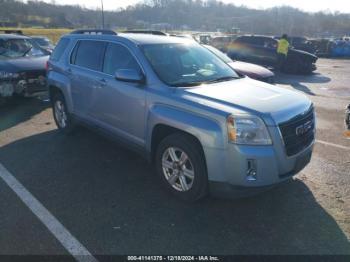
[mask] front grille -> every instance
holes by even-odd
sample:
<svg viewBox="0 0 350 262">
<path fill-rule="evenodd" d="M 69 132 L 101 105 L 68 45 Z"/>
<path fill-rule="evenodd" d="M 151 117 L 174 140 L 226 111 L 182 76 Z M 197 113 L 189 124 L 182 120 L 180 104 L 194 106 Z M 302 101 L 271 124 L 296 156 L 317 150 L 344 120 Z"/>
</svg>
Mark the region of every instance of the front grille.
<svg viewBox="0 0 350 262">
<path fill-rule="evenodd" d="M 287 156 L 291 156 L 296 154 L 300 152 L 306 148 L 312 143 L 315 138 L 315 128 L 314 109 L 310 107 L 310 110 L 303 114 L 297 116 L 286 122 L 279 124 L 279 128 L 283 139 L 286 151 Z"/>
<path fill-rule="evenodd" d="M 34 70 L 30 71 L 25 71 L 21 74 L 27 79 L 38 79 L 40 77 L 45 77 L 46 75 L 46 71 L 44 70 Z"/>
</svg>

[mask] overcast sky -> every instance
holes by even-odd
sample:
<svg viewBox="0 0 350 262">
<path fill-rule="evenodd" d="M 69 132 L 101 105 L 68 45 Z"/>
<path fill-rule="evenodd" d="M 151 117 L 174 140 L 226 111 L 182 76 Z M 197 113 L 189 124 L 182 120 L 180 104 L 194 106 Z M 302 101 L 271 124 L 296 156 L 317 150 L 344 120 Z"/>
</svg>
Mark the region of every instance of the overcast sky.
<svg viewBox="0 0 350 262">
<path fill-rule="evenodd" d="M 296 0 L 221 0 L 224 2 L 229 3 L 233 3 L 237 5 L 244 5 L 249 7 L 260 8 L 267 8 L 275 6 L 288 5 L 307 11 L 313 12 L 322 10 L 337 11 L 346 13 L 350 13 L 350 1 L 348 0 Z M 125 7 L 139 2 L 139 0 L 104 0 L 105 9 L 110 10 L 114 10 L 120 7 Z M 95 8 L 100 6 L 100 0 L 56 0 L 56 4 L 77 4 L 82 5 L 89 8 Z M 44 0 L 47 2 L 51 2 L 51 0 Z"/>
</svg>

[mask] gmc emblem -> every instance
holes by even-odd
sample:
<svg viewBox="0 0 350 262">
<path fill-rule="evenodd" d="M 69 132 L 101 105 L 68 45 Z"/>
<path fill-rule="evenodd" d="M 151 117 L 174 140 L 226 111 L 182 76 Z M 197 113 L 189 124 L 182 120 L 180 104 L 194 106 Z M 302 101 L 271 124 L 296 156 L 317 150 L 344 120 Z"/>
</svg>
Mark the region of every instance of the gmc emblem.
<svg viewBox="0 0 350 262">
<path fill-rule="evenodd" d="M 297 127 L 295 131 L 297 136 L 301 136 L 305 134 L 310 131 L 313 127 L 313 121 L 311 120 L 307 122 L 306 123 L 301 125 Z"/>
</svg>

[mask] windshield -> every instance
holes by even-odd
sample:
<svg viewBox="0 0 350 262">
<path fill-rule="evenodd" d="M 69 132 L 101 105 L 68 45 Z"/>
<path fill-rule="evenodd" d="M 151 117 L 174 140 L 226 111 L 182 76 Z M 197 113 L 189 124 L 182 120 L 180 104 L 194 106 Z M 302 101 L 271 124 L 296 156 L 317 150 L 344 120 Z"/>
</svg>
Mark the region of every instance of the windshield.
<svg viewBox="0 0 350 262">
<path fill-rule="evenodd" d="M 7 58 L 27 57 L 30 56 L 41 56 L 45 55 L 43 51 L 38 47 L 34 45 L 33 44 L 33 43 L 26 39 L 0 39 L 0 56 Z"/>
<path fill-rule="evenodd" d="M 212 46 L 208 45 L 204 45 L 205 49 L 206 48 L 210 51 L 217 56 L 226 63 L 230 63 L 233 62 L 232 59 L 231 59 L 225 54 L 216 48 Z"/>
<path fill-rule="evenodd" d="M 227 81 L 239 77 L 230 67 L 215 55 L 205 48 L 196 43 L 188 43 L 184 44 L 160 44 L 144 45 L 142 48 L 144 54 L 161 80 L 171 86 L 190 86 L 199 85 L 203 83 L 211 83 L 221 81 Z"/>
<path fill-rule="evenodd" d="M 37 38 L 35 37 L 33 38 L 35 42 L 41 46 L 48 47 L 46 46 L 50 46 L 50 41 L 46 38 Z"/>
</svg>

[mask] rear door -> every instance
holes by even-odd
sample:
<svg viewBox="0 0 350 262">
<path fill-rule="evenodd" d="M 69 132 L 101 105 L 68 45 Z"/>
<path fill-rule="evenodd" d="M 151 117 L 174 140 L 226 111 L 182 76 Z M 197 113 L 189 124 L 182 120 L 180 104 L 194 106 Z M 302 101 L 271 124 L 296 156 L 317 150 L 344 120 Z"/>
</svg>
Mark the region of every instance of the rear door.
<svg viewBox="0 0 350 262">
<path fill-rule="evenodd" d="M 274 66 L 277 62 L 277 42 L 275 39 L 268 37 L 262 38 L 263 40 L 263 44 L 264 46 L 262 52 L 262 60 L 264 65 Z"/>
<path fill-rule="evenodd" d="M 235 40 L 233 45 L 236 53 L 236 59 L 249 62 L 257 63 L 258 53 L 259 52 L 258 45 L 258 41 L 255 37 L 247 36 L 242 36 Z"/>
<path fill-rule="evenodd" d="M 83 118 L 90 118 L 89 112 L 93 103 L 94 94 L 97 89 L 101 87 L 101 78 L 104 50 L 105 52 L 106 43 L 101 41 L 89 40 L 79 40 L 74 48 L 70 58 L 70 67 L 68 71 L 71 79 L 71 89 L 73 104 L 73 109 L 75 114 Z"/>
</svg>

